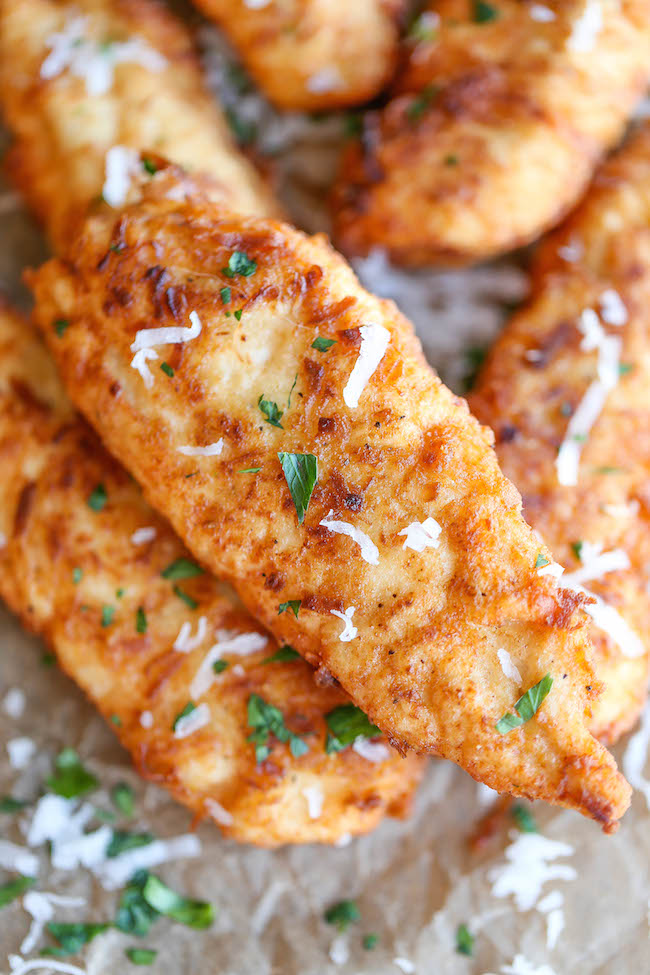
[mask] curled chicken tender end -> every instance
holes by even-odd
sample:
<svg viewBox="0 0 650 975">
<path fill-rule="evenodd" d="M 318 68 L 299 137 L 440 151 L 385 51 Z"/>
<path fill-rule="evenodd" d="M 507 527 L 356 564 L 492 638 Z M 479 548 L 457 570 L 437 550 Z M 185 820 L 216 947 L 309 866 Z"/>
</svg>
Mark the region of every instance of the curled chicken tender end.
<svg viewBox="0 0 650 975">
<path fill-rule="evenodd" d="M 603 629 L 596 613 L 591 627 L 595 671 L 606 688 L 594 707 L 591 730 L 610 743 L 634 725 L 646 699 L 649 662 L 650 594 L 647 575 L 650 562 L 650 315 L 650 124 L 646 122 L 620 151 L 598 171 L 588 195 L 569 220 L 543 243 L 532 265 L 533 297 L 523 310 L 514 317 L 494 347 L 471 398 L 472 412 L 494 428 L 498 461 L 522 493 L 526 518 L 539 530 L 570 577 L 573 572 L 585 574 L 584 587 L 611 608 L 625 622 Z M 592 384 L 598 380 L 598 352 L 594 341 L 620 343 L 617 376 L 592 427 L 581 436 L 576 485 L 559 484 L 558 449 L 570 439 L 569 424 Z M 604 560 L 593 553 L 594 545 L 616 557 Z"/>
<path fill-rule="evenodd" d="M 552 16 L 533 16 L 536 5 L 515 0 L 493 0 L 482 18 L 473 0 L 442 0 L 430 4 L 407 41 L 406 61 L 386 108 L 366 114 L 362 136 L 348 145 L 334 192 L 332 209 L 336 239 L 346 253 L 366 253 L 374 247 L 384 247 L 395 261 L 411 266 L 436 262 L 449 265 L 475 262 L 525 244 L 559 221 L 583 192 L 600 157 L 618 142 L 635 104 L 644 92 L 649 79 L 650 0 L 549 0 L 542 5 Z"/>
<path fill-rule="evenodd" d="M 70 3 L 53 0 L 25 0 L 0 5 L 0 99 L 5 120 L 15 137 L 6 162 L 10 176 L 57 248 L 64 246 L 78 217 L 102 197 L 118 206 L 125 201 L 130 185 L 148 181 L 158 153 L 202 175 L 205 189 L 213 199 L 222 199 L 239 212 L 278 216 L 280 211 L 261 177 L 237 149 L 221 111 L 205 89 L 199 63 L 187 28 L 160 5 L 150 0 L 76 0 Z M 150 149 L 144 166 L 137 161 L 142 148 Z M 108 68 L 107 76 L 96 72 Z M 67 45 L 59 38 L 67 35 Z"/>
<path fill-rule="evenodd" d="M 629 789 L 610 754 L 590 735 L 585 723 L 597 688 L 579 594 L 563 591 L 552 578 L 537 576 L 536 560 L 547 552 L 520 515 L 521 497 L 498 469 L 488 434 L 427 367 L 412 328 L 392 304 L 369 295 L 323 237 L 310 238 L 280 223 L 231 216 L 209 203 L 180 203 L 156 196 L 156 176 L 138 205 L 90 219 L 63 261 L 51 261 L 29 278 L 37 300 L 36 319 L 57 360 L 70 393 L 112 451 L 139 480 L 152 504 L 167 516 L 198 559 L 233 585 L 246 605 L 275 635 L 336 680 L 396 746 L 448 757 L 497 791 L 542 798 L 581 810 L 612 830 L 629 803 Z M 202 325 L 200 335 L 161 351 L 174 370 L 172 382 L 161 376 L 148 386 L 131 363 L 136 332 L 145 327 L 188 326 L 194 313 Z M 389 344 L 353 407 L 343 397 L 362 345 L 361 328 L 369 324 L 377 342 L 387 330 Z M 549 673 L 554 687 L 533 718 L 508 734 L 499 734 L 494 726 L 526 690 Z M 431 517 L 441 528 L 437 546 L 404 549 L 402 529 Z M 211 444 L 223 439 L 221 454 L 199 461 L 179 453 L 177 446 Z M 523 678 L 516 687 L 501 669 L 497 649 L 507 650 Z M 278 613 L 279 603 L 301 599 L 301 614 Z M 351 531 L 331 531 L 322 520 L 349 523 Z M 51 324 L 62 317 L 71 322 L 61 337 Z"/>
<path fill-rule="evenodd" d="M 67 401 L 45 349 L 24 321 L 2 306 L 0 316 L 0 526 L 5 537 L 0 550 L 0 593 L 29 629 L 45 637 L 63 667 L 107 719 L 144 777 L 164 787 L 199 816 L 212 817 L 229 837 L 263 846 L 311 842 L 329 843 L 373 829 L 385 814 L 405 816 L 424 761 L 384 747 L 377 761 L 369 761 L 350 746 L 335 754 L 325 754 L 326 714 L 350 701 L 337 687 L 317 687 L 311 668 L 301 658 L 264 663 L 279 647 L 245 612 L 233 592 L 207 573 L 175 583 L 160 573 L 189 554 L 165 522 L 149 508 L 132 480 L 107 453 Z M 257 764 L 246 707 L 253 694 L 281 711 L 287 728 L 309 747 L 303 756 L 294 757 L 289 744 L 270 738 L 268 759 Z M 173 732 L 174 721 L 192 700 L 205 722 L 183 738 Z M 227 668 L 218 674 L 204 663 L 210 648 L 221 641 Z M 111 624 L 102 626 L 102 606 L 114 608 Z M 100 484 L 104 507 L 88 504 Z M 192 610 L 177 593 L 175 586 L 197 605 Z M 254 652 L 239 655 L 247 636 Z M 203 663 L 203 688 L 197 687 L 197 674 Z"/>
<path fill-rule="evenodd" d="M 407 12 L 408 0 L 326 0 L 289 0 L 281 3 L 259 0 L 243 3 L 239 0 L 198 0 L 197 6 L 223 28 L 262 91 L 280 108 L 309 111 L 320 111 L 361 104 L 376 96 L 390 81 L 396 68 L 398 49 L 398 29 Z"/>
</svg>

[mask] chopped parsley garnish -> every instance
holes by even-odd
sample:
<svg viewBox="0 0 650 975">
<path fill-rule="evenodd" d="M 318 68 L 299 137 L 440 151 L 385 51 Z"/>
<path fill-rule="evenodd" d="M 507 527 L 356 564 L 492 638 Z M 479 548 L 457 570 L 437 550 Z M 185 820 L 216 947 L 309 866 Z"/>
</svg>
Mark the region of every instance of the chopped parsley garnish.
<svg viewBox="0 0 650 975">
<path fill-rule="evenodd" d="M 46 779 L 46 786 L 53 792 L 66 798 L 75 798 L 98 787 L 99 783 L 96 777 L 83 766 L 76 751 L 70 747 L 66 747 L 59 754 L 55 760 L 55 773 Z"/>
<path fill-rule="evenodd" d="M 151 158 L 147 157 L 143 157 L 142 161 L 142 165 L 145 171 L 150 175 L 155 175 L 158 170 L 158 166 Z"/>
<path fill-rule="evenodd" d="M 622 473 L 625 469 L 620 467 L 604 465 L 605 466 L 600 466 L 595 469 L 595 474 L 608 475 Z"/>
<path fill-rule="evenodd" d="M 366 950 L 374 950 L 377 946 L 379 942 L 379 935 L 375 933 L 369 933 L 364 936 L 362 942 L 363 948 Z"/>
<path fill-rule="evenodd" d="M 324 912 L 324 919 L 327 923 L 336 927 L 338 931 L 342 933 L 346 931 L 351 924 L 359 921 L 361 916 L 356 902 L 352 900 L 343 900 L 334 904 Z"/>
<path fill-rule="evenodd" d="M 135 806 L 135 799 L 133 789 L 127 783 L 121 782 L 115 785 L 111 791 L 111 798 L 114 805 L 122 815 L 129 817 L 133 815 Z"/>
<path fill-rule="evenodd" d="M 454 166 L 458 165 L 459 161 L 458 156 L 451 154 L 444 157 L 444 164 L 447 166 Z"/>
<path fill-rule="evenodd" d="M 523 694 L 515 704 L 516 714 L 507 713 L 494 725 L 499 734 L 505 734 L 529 721 L 536 713 L 551 690 L 553 678 L 547 673 L 540 681 Z"/>
<path fill-rule="evenodd" d="M 298 515 L 298 522 L 302 524 L 309 505 L 310 499 L 318 480 L 318 460 L 313 454 L 299 454 L 280 452 L 278 456 L 293 501 Z"/>
<path fill-rule="evenodd" d="M 238 322 L 241 321 L 243 310 L 239 309 L 234 311 L 234 316 Z"/>
<path fill-rule="evenodd" d="M 463 923 L 458 926 L 456 933 L 456 952 L 463 955 L 470 957 L 473 955 L 473 951 L 475 938 L 470 932 L 466 924 Z"/>
<path fill-rule="evenodd" d="M 168 377 L 173 378 L 175 373 L 173 368 L 165 361 L 161 363 L 160 368 Z"/>
<path fill-rule="evenodd" d="M 526 807 L 519 803 L 515 803 L 512 807 L 511 814 L 517 828 L 524 833 L 534 833 L 538 832 L 537 824 L 531 812 Z"/>
<path fill-rule="evenodd" d="M 258 468 L 253 468 L 241 469 L 236 473 L 257 473 L 261 471 L 263 469 L 260 467 L 256 467 Z"/>
<path fill-rule="evenodd" d="M 311 349 L 312 348 L 320 352 L 325 352 L 329 350 L 333 345 L 337 344 L 337 340 L 328 339 L 321 336 L 318 336 L 311 345 Z"/>
<path fill-rule="evenodd" d="M 146 614 L 142 606 L 137 608 L 136 615 L 136 632 L 139 634 L 146 634 L 148 625 Z"/>
<path fill-rule="evenodd" d="M 215 674 L 220 674 L 224 672 L 229 666 L 229 662 L 220 658 L 213 663 L 212 668 Z"/>
<path fill-rule="evenodd" d="M 49 668 L 53 666 L 56 660 L 55 653 L 47 652 L 42 654 L 41 661 L 42 666 Z"/>
<path fill-rule="evenodd" d="M 151 844 L 156 839 L 151 833 L 145 832 L 135 833 L 119 830 L 114 830 L 112 838 L 106 849 L 106 857 L 113 858 L 124 852 Z"/>
<path fill-rule="evenodd" d="M 344 116 L 343 123 L 343 137 L 346 139 L 352 139 L 357 138 L 363 133 L 363 117 L 361 113 L 355 112 L 349 112 Z"/>
<path fill-rule="evenodd" d="M 473 7 L 473 18 L 474 22 L 479 24 L 492 22 L 498 19 L 500 15 L 498 9 L 491 4 L 486 2 L 483 0 L 475 0 Z"/>
<path fill-rule="evenodd" d="M 179 722 L 190 714 L 196 709 L 196 705 L 191 701 L 189 701 L 178 715 L 175 718 L 172 725 L 172 730 L 176 731 L 177 726 Z"/>
<path fill-rule="evenodd" d="M 87 500 L 87 504 L 93 511 L 98 512 L 104 508 L 107 502 L 107 493 L 104 485 L 100 483 L 92 491 Z"/>
<path fill-rule="evenodd" d="M 290 408 L 291 404 L 291 397 L 297 383 L 298 377 L 298 373 L 296 373 L 290 390 L 288 396 L 287 404 L 287 408 Z"/>
<path fill-rule="evenodd" d="M 0 887 L 0 908 L 5 907 L 13 901 L 24 894 L 35 882 L 35 878 L 24 875 L 20 875 Z"/>
<path fill-rule="evenodd" d="M 144 937 L 148 934 L 152 924 L 159 918 L 160 913 L 148 904 L 143 895 L 144 888 L 149 877 L 148 870 L 139 870 L 131 878 L 127 886 L 122 892 L 118 906 L 117 914 L 114 924 L 118 930 L 140 937 Z"/>
<path fill-rule="evenodd" d="M 439 87 L 435 84 L 428 84 L 421 92 L 409 105 L 406 112 L 409 121 L 414 122 L 418 121 L 430 106 L 438 93 Z"/>
<path fill-rule="evenodd" d="M 118 727 L 122 727 L 122 721 L 118 714 L 111 714 L 110 719 L 111 723 Z"/>
<path fill-rule="evenodd" d="M 382 734 L 381 730 L 372 724 L 361 709 L 351 703 L 338 706 L 326 715 L 325 719 L 329 729 L 325 749 L 328 755 L 342 750 L 346 747 L 353 744 L 358 737 L 372 738 Z"/>
<path fill-rule="evenodd" d="M 435 39 L 437 31 L 434 25 L 436 21 L 429 15 L 421 14 L 414 19 L 409 28 L 407 37 L 417 41 L 429 41 Z"/>
<path fill-rule="evenodd" d="M 157 955 L 157 951 L 152 949 L 136 947 L 133 947 L 125 949 L 125 955 L 133 964 L 142 966 L 147 965 L 151 965 L 154 961 Z"/>
<path fill-rule="evenodd" d="M 254 143 L 257 135 L 257 127 L 254 122 L 239 115 L 230 107 L 226 107 L 225 114 L 231 130 L 237 142 L 241 146 L 246 146 Z"/>
<path fill-rule="evenodd" d="M 117 589 L 115 594 L 116 598 L 120 599 L 124 596 L 125 590 L 125 589 L 121 587 Z"/>
<path fill-rule="evenodd" d="M 577 560 L 581 561 L 581 558 L 583 546 L 583 541 L 576 541 L 571 544 L 571 548 L 573 553 Z"/>
<path fill-rule="evenodd" d="M 175 560 L 161 572 L 161 576 L 166 579 L 176 581 L 195 577 L 204 574 L 204 570 L 199 565 L 187 558 L 182 557 Z"/>
<path fill-rule="evenodd" d="M 0 814 L 9 814 L 18 812 L 30 804 L 25 800 L 20 800 L 10 796 L 5 796 L 0 799 Z"/>
<path fill-rule="evenodd" d="M 280 421 L 283 415 L 283 411 L 280 410 L 276 402 L 265 399 L 263 394 L 261 394 L 258 400 L 258 407 L 266 419 L 266 422 L 275 427 L 283 429 L 282 425 Z"/>
<path fill-rule="evenodd" d="M 546 566 L 551 564 L 549 559 L 542 554 L 540 552 L 537 556 L 534 567 L 536 569 L 542 568 Z"/>
<path fill-rule="evenodd" d="M 471 346 L 466 349 L 465 354 L 465 373 L 463 381 L 463 391 L 468 392 L 472 390 L 476 382 L 477 377 L 482 366 L 485 361 L 488 350 L 486 346 Z"/>
<path fill-rule="evenodd" d="M 634 364 L 630 363 L 620 363 L 618 368 L 619 372 L 619 376 L 623 376 L 627 374 L 634 369 Z"/>
<path fill-rule="evenodd" d="M 270 753 L 269 738 L 272 734 L 277 740 L 284 743 L 289 742 L 292 755 L 297 758 L 304 754 L 309 750 L 306 742 L 286 727 L 284 717 L 281 711 L 256 694 L 252 694 L 247 701 L 248 726 L 254 729 L 246 740 L 255 743 L 255 754 L 257 763 L 265 761 Z"/>
<path fill-rule="evenodd" d="M 284 614 L 283 613 L 288 610 L 291 610 L 296 618 L 298 618 L 302 600 L 290 600 L 280 604 L 278 610 L 278 615 Z"/>
<path fill-rule="evenodd" d="M 273 654 L 262 661 L 263 665 L 274 662 L 284 662 L 299 659 L 300 655 L 295 649 L 288 645 L 286 645 L 281 647 Z"/>
<path fill-rule="evenodd" d="M 72 580 L 75 585 L 79 584 L 83 576 L 83 570 L 79 567 L 74 567 L 72 574 Z"/>
<path fill-rule="evenodd" d="M 109 627 L 113 623 L 116 610 L 114 606 L 108 605 L 103 605 L 101 611 L 101 624 L 103 628 Z"/>
<path fill-rule="evenodd" d="M 220 296 L 223 304 L 229 304 L 232 299 L 232 291 L 230 286 L 226 286 L 220 289 Z"/>
<path fill-rule="evenodd" d="M 43 950 L 42 954 L 47 955 L 62 956 L 79 953 L 82 947 L 89 943 L 95 936 L 106 931 L 111 926 L 107 923 L 75 923 L 50 922 L 46 925 L 48 931 L 58 944 L 55 948 L 50 947 Z"/>
<path fill-rule="evenodd" d="M 257 269 L 257 264 L 254 260 L 250 259 L 246 253 L 241 251 L 235 251 L 229 258 L 228 266 L 222 269 L 222 273 L 229 278 L 233 278 L 238 275 L 248 277 L 254 274 Z"/>
<path fill-rule="evenodd" d="M 54 321 L 54 329 L 58 337 L 62 337 L 65 332 L 70 325 L 70 321 L 66 319 L 58 319 Z"/>
<path fill-rule="evenodd" d="M 209 903 L 190 899 L 178 894 L 161 881 L 156 875 L 149 874 L 142 890 L 142 897 L 147 904 L 160 914 L 194 929 L 206 929 L 213 923 L 215 915 L 213 906 Z"/>
<path fill-rule="evenodd" d="M 173 590 L 174 594 L 184 602 L 190 609 L 194 610 L 198 608 L 199 603 L 177 585 L 173 585 Z"/>
</svg>

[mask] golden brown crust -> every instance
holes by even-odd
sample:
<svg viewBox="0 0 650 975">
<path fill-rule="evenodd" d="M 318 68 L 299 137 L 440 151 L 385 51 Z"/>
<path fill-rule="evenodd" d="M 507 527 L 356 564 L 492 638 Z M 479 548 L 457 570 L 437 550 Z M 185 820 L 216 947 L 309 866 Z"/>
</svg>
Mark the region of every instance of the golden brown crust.
<svg viewBox="0 0 650 975">
<path fill-rule="evenodd" d="M 450 758 L 499 791 L 541 797 L 581 809 L 611 829 L 626 807 L 630 794 L 610 755 L 587 732 L 584 719 L 596 690 L 578 598 L 537 575 L 535 563 L 543 547 L 520 516 L 520 496 L 499 471 L 487 434 L 427 368 L 411 327 L 392 305 L 365 293 L 347 265 L 319 238 L 309 238 L 279 223 L 226 216 L 210 204 L 177 203 L 156 197 L 156 175 L 142 203 L 126 209 L 116 221 L 106 213 L 87 222 L 84 233 L 64 261 L 50 262 L 31 278 L 37 299 L 37 321 L 56 357 L 72 397 L 201 560 L 231 582 L 254 615 L 317 666 L 324 668 L 395 742 Z M 199 336 L 164 352 L 176 370 L 172 382 L 156 374 L 150 389 L 131 364 L 136 331 L 152 326 L 186 326 L 193 311 L 203 325 Z M 360 327 L 371 323 L 390 332 L 388 348 L 355 409 L 346 406 L 341 395 L 359 354 Z M 278 458 L 278 451 L 314 454 L 320 477 L 301 527 Z M 546 671 L 554 674 L 554 689 L 534 719 L 506 736 L 497 734 L 494 724 Z M 400 530 L 429 516 L 442 525 L 440 546 L 419 552 L 404 548 Z M 377 566 L 361 559 L 359 545 L 319 524 L 329 513 L 368 534 L 377 547 Z M 235 251 L 245 252 L 257 265 L 250 276 L 222 274 Z M 281 430 L 265 422 L 257 403 L 262 394 L 284 409 Z M 177 447 L 215 443 L 221 438 L 224 446 L 219 457 L 188 458 Z M 496 649 L 507 648 L 521 670 L 521 687 L 504 676 Z M 356 639 L 341 642 L 342 622 L 331 614 L 355 607 Z M 302 599 L 300 619 L 278 614 L 278 604 L 288 599 Z M 312 349 L 318 334 L 337 341 L 327 353 Z M 60 339 L 51 328 L 59 316 L 72 322 Z M 223 287 L 232 288 L 227 306 L 220 295 Z"/>
<path fill-rule="evenodd" d="M 279 647 L 270 636 L 258 653 L 240 657 L 223 653 L 230 665 L 195 703 L 208 703 L 211 722 L 185 739 L 174 738 L 172 723 L 192 697 L 191 683 L 217 632 L 264 633 L 245 612 L 232 591 L 208 575 L 176 583 L 199 604 L 193 611 L 174 592 L 174 583 L 161 577 L 162 569 L 188 553 L 163 520 L 148 507 L 134 483 L 104 451 L 93 432 L 74 413 L 60 388 L 50 358 L 26 323 L 5 309 L 0 311 L 0 528 L 7 541 L 0 549 L 0 594 L 30 629 L 46 637 L 61 665 L 97 706 L 131 754 L 141 774 L 162 785 L 198 815 L 211 817 L 210 801 L 217 801 L 233 819 L 222 831 L 236 839 L 265 846 L 306 842 L 334 842 L 345 834 L 370 831 L 386 813 L 405 814 L 424 762 L 413 755 L 403 759 L 390 748 L 388 760 L 373 764 L 349 748 L 332 756 L 325 755 L 326 713 L 349 700 L 337 687 L 316 687 L 312 669 L 301 660 L 263 663 Z M 283 711 L 288 726 L 309 744 L 308 754 L 296 760 L 286 745 L 274 740 L 268 760 L 257 766 L 253 744 L 248 742 L 247 701 L 255 693 Z M 207 623 L 205 639 L 188 654 L 172 649 L 183 623 L 189 622 L 195 638 L 202 616 Z M 98 484 L 103 484 L 108 499 L 102 511 L 91 510 L 87 500 Z M 322 795 L 322 812 L 312 820 L 304 788 Z M 132 534 L 144 527 L 156 529 L 154 539 L 134 544 Z M 100 620 L 103 605 L 114 608 L 114 621 L 105 628 Z M 137 632 L 138 608 L 145 612 L 146 633 Z M 149 711 L 153 726 L 143 728 L 140 717 Z"/>
<path fill-rule="evenodd" d="M 213 180 L 211 191 L 214 198 L 224 198 L 239 212 L 278 216 L 279 209 L 259 175 L 235 147 L 224 117 L 204 87 L 199 64 L 187 29 L 154 0 L 87 0 L 71 3 L 54 0 L 25 0 L 0 6 L 0 98 L 6 122 L 16 138 L 8 157 L 9 174 L 58 249 L 69 237 L 79 215 L 103 193 L 106 153 L 115 145 L 159 153 L 195 172 L 204 173 Z M 166 60 L 160 71 L 132 59 L 115 66 L 113 84 L 105 94 L 90 95 L 85 81 L 66 70 L 49 79 L 41 77 L 41 68 L 49 52 L 48 40 L 81 15 L 86 18 L 84 36 L 99 44 L 141 39 Z"/>
<path fill-rule="evenodd" d="M 362 139 L 349 145 L 334 194 L 333 209 L 336 239 L 346 253 L 365 253 L 376 245 L 387 249 L 394 261 L 410 265 L 431 263 L 466 264 L 512 249 L 533 239 L 560 219 L 584 190 L 601 155 L 619 140 L 626 122 L 649 77 L 650 3 L 646 0 L 624 0 L 620 3 L 579 0 L 550 0 L 542 5 L 556 16 L 546 23 L 532 18 L 532 5 L 518 0 L 494 0 L 488 6 L 498 12 L 496 20 L 475 23 L 472 0 L 442 0 L 429 6 L 441 18 L 431 37 L 410 42 L 407 63 L 395 87 L 394 98 L 383 111 L 367 115 Z"/>
<path fill-rule="evenodd" d="M 558 232 L 548 237 L 532 266 L 534 294 L 527 306 L 512 320 L 493 349 L 470 402 L 474 413 L 495 430 L 497 454 L 502 468 L 521 490 L 527 519 L 544 536 L 559 562 L 572 572 L 580 565 L 574 547 L 577 542 L 601 543 L 605 551 L 624 549 L 630 560 L 630 569 L 611 572 L 584 584 L 620 612 L 647 647 L 650 618 L 648 571 L 650 564 L 650 315 L 650 125 L 646 125 L 600 170 L 584 203 Z M 597 354 L 581 348 L 580 316 L 588 307 L 599 311 L 606 291 L 614 291 L 624 305 L 628 319 L 622 326 L 600 321 L 607 333 L 621 338 L 623 373 L 582 448 L 577 486 L 560 486 L 554 464 L 571 416 L 597 373 Z M 649 656 L 629 657 L 599 628 L 592 626 L 596 671 L 606 690 L 596 704 L 591 726 L 593 732 L 611 743 L 634 724 L 646 698 Z"/>
<path fill-rule="evenodd" d="M 279 108 L 309 111 L 324 111 L 363 103 L 376 96 L 392 79 L 397 60 L 399 23 L 407 8 L 407 0 L 326 0 L 273 0 L 256 10 L 238 0 L 197 0 L 197 6 L 223 28 L 235 46 L 258 85 Z"/>
</svg>

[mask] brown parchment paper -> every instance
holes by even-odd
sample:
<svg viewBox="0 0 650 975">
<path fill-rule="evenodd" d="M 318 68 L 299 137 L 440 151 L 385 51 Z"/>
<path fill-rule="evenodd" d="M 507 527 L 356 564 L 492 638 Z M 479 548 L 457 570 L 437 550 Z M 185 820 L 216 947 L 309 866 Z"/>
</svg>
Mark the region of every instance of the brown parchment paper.
<svg viewBox="0 0 650 975">
<path fill-rule="evenodd" d="M 137 969 L 125 958 L 124 949 L 140 942 L 113 929 L 97 937 L 73 963 L 90 975 L 104 975 L 143 970 L 159 975 L 394 975 L 406 970 L 422 975 L 481 975 L 489 972 L 522 975 L 639 975 L 650 971 L 650 813 L 639 793 L 616 836 L 606 838 L 596 826 L 575 814 L 531 806 L 542 835 L 571 845 L 573 853 L 556 861 L 574 867 L 576 879 L 548 881 L 541 892 L 561 891 L 566 926 L 554 948 L 547 947 L 546 918 L 540 910 L 517 911 L 513 897 L 495 898 L 489 872 L 504 862 L 504 852 L 516 833 L 511 816 L 503 815 L 488 845 L 473 853 L 467 842 L 491 800 L 466 774 L 448 763 L 432 762 L 409 822 L 386 821 L 374 834 L 340 848 L 308 847 L 266 852 L 224 841 L 214 827 L 200 826 L 201 858 L 165 864 L 154 871 L 183 894 L 214 902 L 218 916 L 210 931 L 195 931 L 161 919 L 142 943 L 159 951 L 150 969 Z M 43 662 L 44 645 L 25 634 L 7 612 L 0 608 L 0 795 L 35 798 L 58 750 L 67 745 L 75 746 L 102 786 L 90 799 L 97 807 L 110 808 L 109 790 L 117 781 L 127 781 L 136 789 L 137 813 L 130 829 L 149 829 L 160 837 L 176 836 L 190 829 L 190 816 L 158 789 L 140 782 L 111 733 L 69 679 Z M 503 318 L 500 303 L 520 298 L 526 290 L 517 269 L 498 267 L 438 276 L 382 274 L 371 276 L 415 318 L 429 359 L 458 390 L 475 346 L 485 344 Z M 6 185 L 0 183 L 0 288 L 26 308 L 29 298 L 19 282 L 22 269 L 45 255 L 44 244 Z M 57 921 L 112 921 L 119 893 L 106 893 L 86 869 L 69 873 L 52 870 L 47 852 L 41 848 L 37 890 L 84 897 L 85 907 L 56 909 Z M 296 169 L 295 141 L 286 159 L 276 159 L 281 184 L 298 190 L 292 201 L 295 219 L 312 230 L 324 225 L 317 192 L 309 206 L 309 172 L 316 188 L 321 181 L 323 129 L 317 129 L 314 143 L 300 146 L 307 163 Z M 9 973 L 8 955 L 17 953 L 31 920 L 19 901 L 0 911 L 0 972 Z M 356 900 L 362 917 L 334 948 L 350 958 L 339 965 L 329 955 L 338 933 L 323 921 L 323 910 L 344 897 Z M 33 740 L 38 751 L 26 770 L 14 771 L 7 760 L 6 741 L 23 735 Z M 27 699 L 23 716 L 10 718 L 2 703 L 9 689 L 21 687 Z M 474 958 L 456 954 L 456 928 L 465 922 L 475 936 Z M 20 816 L 0 816 L 0 837 L 24 844 Z M 363 950 L 362 935 L 373 932 L 380 937 L 375 951 Z M 43 937 L 31 958 L 48 942 Z M 0 870 L 0 885 L 10 875 Z"/>
</svg>

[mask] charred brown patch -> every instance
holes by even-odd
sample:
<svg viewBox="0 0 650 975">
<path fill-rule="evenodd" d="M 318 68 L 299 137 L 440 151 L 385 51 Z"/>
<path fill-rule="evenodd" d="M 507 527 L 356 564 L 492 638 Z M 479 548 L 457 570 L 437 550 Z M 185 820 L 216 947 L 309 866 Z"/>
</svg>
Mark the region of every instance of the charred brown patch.
<svg viewBox="0 0 650 975">
<path fill-rule="evenodd" d="M 278 592 L 283 589 L 286 583 L 286 580 L 283 574 L 278 572 L 274 572 L 267 577 L 264 583 L 264 588 L 274 592 Z"/>
</svg>

